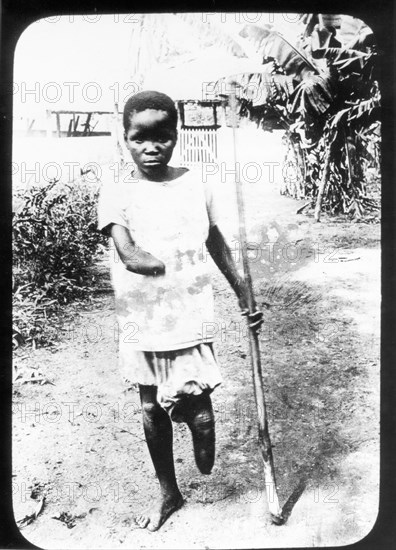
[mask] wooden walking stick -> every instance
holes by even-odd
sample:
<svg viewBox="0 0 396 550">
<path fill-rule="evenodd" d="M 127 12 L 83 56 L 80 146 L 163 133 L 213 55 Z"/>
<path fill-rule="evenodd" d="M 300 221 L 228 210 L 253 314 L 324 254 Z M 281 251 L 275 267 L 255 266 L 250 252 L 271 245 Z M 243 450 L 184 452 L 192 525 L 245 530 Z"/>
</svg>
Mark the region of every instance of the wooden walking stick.
<svg viewBox="0 0 396 550">
<path fill-rule="evenodd" d="M 268 422 L 262 376 L 260 346 L 257 331 L 248 324 L 249 336 L 255 398 L 258 415 L 258 432 L 259 444 L 264 466 L 264 476 L 268 506 L 272 522 L 279 525 L 284 522 L 278 498 L 275 475 L 271 442 L 268 427 Z M 242 254 L 244 277 L 247 290 L 247 295 L 249 315 L 257 310 L 252 284 L 249 262 L 247 254 L 247 245 L 244 200 L 240 178 L 236 175 L 235 182 L 239 221 L 240 246 L 242 250 Z M 230 96 L 230 105 L 232 118 L 233 138 L 233 156 L 235 169 L 237 165 L 236 128 L 237 124 L 236 107 L 236 90 L 235 83 L 232 83 L 232 88 Z"/>
</svg>

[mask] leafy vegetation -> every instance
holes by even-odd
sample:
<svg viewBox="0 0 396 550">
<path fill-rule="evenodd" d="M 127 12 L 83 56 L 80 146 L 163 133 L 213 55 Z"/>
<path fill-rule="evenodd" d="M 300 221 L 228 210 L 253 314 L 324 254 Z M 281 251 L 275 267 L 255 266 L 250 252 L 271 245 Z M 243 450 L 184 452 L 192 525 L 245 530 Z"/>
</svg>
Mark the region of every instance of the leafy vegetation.
<svg viewBox="0 0 396 550">
<path fill-rule="evenodd" d="M 58 317 L 62 307 L 76 299 L 83 299 L 89 296 L 93 280 L 93 276 L 89 269 L 97 253 L 99 244 L 104 242 L 103 237 L 96 229 L 96 207 L 99 185 L 80 181 L 69 184 L 53 181 L 47 185 L 37 186 L 15 192 L 14 200 L 16 205 L 13 221 L 13 312 L 14 316 L 13 341 L 15 348 L 23 342 L 30 343 L 34 346 L 50 344 L 56 338 Z"/>
<path fill-rule="evenodd" d="M 298 198 L 308 197 L 315 206 L 315 217 L 319 222 L 321 209 L 325 209 L 332 213 L 347 213 L 359 219 L 365 210 L 377 209 L 377 204 L 367 192 L 365 175 L 374 170 L 376 180 L 380 180 L 380 93 L 378 85 L 376 62 L 378 55 L 371 30 L 360 21 L 355 19 L 349 20 L 349 44 L 341 43 L 342 33 L 336 34 L 335 28 L 324 26 L 319 15 L 306 15 L 301 18 L 305 25 L 303 33 L 295 47 L 269 25 L 261 27 L 247 25 L 240 34 L 251 40 L 262 55 L 263 73 L 244 75 L 239 81 L 241 88 L 241 114 L 249 116 L 265 129 L 273 118 L 280 121 L 285 129 L 288 143 L 288 161 L 295 165 L 294 177 L 285 182 L 282 192 Z M 253 84 L 261 91 L 254 100 L 248 96 Z"/>
</svg>

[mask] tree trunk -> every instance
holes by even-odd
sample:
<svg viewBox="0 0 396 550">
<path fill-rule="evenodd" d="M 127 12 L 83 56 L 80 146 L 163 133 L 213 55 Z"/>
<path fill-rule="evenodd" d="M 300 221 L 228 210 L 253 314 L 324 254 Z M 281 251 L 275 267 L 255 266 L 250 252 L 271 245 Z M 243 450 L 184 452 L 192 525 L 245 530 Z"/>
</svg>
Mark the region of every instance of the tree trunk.
<svg viewBox="0 0 396 550">
<path fill-rule="evenodd" d="M 323 199 L 327 185 L 331 156 L 331 151 L 332 147 L 331 142 L 329 142 L 323 170 L 322 177 L 319 186 L 314 215 L 315 222 L 320 222 L 321 208 Z"/>
</svg>

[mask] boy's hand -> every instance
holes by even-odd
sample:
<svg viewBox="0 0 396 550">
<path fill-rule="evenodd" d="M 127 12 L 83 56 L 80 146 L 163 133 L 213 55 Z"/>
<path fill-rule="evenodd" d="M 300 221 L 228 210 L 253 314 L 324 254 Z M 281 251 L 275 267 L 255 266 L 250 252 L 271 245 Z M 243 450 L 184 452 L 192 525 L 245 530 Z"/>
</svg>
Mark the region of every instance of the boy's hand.
<svg viewBox="0 0 396 550">
<path fill-rule="evenodd" d="M 239 298 L 239 304 L 242 311 L 241 313 L 243 316 L 247 316 L 248 320 L 248 324 L 250 328 L 254 329 L 256 332 L 260 330 L 260 328 L 264 321 L 263 318 L 263 314 L 261 310 L 257 310 L 249 314 L 249 310 L 247 305 L 247 301 L 244 295 Z"/>
<path fill-rule="evenodd" d="M 259 331 L 264 321 L 263 319 L 263 315 L 262 311 L 258 310 L 250 314 L 248 310 L 243 310 L 241 315 L 249 317 L 248 318 L 248 323 L 249 327 L 253 329 L 257 332 Z"/>
</svg>

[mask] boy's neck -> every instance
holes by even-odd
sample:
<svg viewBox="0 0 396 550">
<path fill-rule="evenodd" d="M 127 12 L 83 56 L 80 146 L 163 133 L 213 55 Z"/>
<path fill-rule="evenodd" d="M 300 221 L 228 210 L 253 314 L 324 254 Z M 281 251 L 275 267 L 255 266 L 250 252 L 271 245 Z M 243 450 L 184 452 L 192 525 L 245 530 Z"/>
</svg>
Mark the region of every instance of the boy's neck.
<svg viewBox="0 0 396 550">
<path fill-rule="evenodd" d="M 142 171 L 137 165 L 133 173 L 134 178 L 142 180 L 160 182 L 170 181 L 177 178 L 184 173 L 188 169 L 176 168 L 172 167 L 168 165 L 164 168 L 158 170 Z"/>
<path fill-rule="evenodd" d="M 142 180 L 146 180 L 159 182 L 163 182 L 169 180 L 173 170 L 171 166 L 167 166 L 163 167 L 159 170 L 160 169 L 153 169 L 144 171 L 137 167 L 134 172 L 134 177 Z"/>
</svg>

